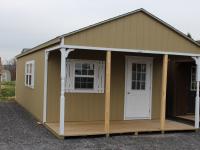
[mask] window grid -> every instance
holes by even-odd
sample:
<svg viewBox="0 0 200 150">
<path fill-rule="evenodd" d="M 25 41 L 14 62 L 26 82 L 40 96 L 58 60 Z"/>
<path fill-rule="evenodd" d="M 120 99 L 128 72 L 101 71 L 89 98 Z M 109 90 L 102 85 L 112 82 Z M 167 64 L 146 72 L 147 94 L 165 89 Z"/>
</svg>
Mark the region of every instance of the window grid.
<svg viewBox="0 0 200 150">
<path fill-rule="evenodd" d="M 145 84 L 146 80 L 146 64 L 139 64 L 133 63 L 132 66 L 132 89 L 135 90 L 145 90 L 146 82 Z"/>
<path fill-rule="evenodd" d="M 191 91 L 196 91 L 196 68 L 197 67 L 193 66 L 191 68 L 191 89 L 190 87 Z"/>
<path fill-rule="evenodd" d="M 33 88 L 34 86 L 34 61 L 28 61 L 30 62 L 26 62 L 25 71 L 25 86 Z"/>
<path fill-rule="evenodd" d="M 92 63 L 80 63 L 80 62 L 75 64 L 75 83 L 74 88 L 77 89 L 94 89 L 94 64 Z"/>
<path fill-rule="evenodd" d="M 66 64 L 66 80 L 65 84 L 66 92 L 73 93 L 104 93 L 104 85 L 105 67 L 105 61 L 99 60 L 93 60 L 71 59 L 67 59 Z M 92 88 L 75 88 L 75 81 L 75 77 L 90 77 L 93 79 L 87 79 L 87 80 L 90 80 L 85 82 L 92 82 L 94 83 L 90 86 L 88 86 Z M 77 64 L 89 64 L 91 69 L 86 69 L 89 70 L 94 70 L 92 71 L 83 71 L 83 74 L 82 71 L 82 65 L 76 65 Z M 76 66 L 77 69 L 75 69 L 75 65 Z M 76 79 L 76 80 L 80 80 L 81 79 Z M 85 80 L 86 80 L 86 79 L 82 79 Z M 92 87 L 93 84 L 93 89 Z"/>
</svg>

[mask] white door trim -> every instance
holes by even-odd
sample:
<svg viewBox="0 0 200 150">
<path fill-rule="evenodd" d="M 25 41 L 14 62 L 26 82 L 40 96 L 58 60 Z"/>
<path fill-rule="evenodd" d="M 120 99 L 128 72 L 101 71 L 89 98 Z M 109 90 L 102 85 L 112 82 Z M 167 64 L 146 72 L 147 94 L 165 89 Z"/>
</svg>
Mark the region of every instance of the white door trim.
<svg viewBox="0 0 200 150">
<path fill-rule="evenodd" d="M 132 56 L 125 56 L 125 84 L 124 99 L 124 120 L 129 120 L 144 119 L 151 119 L 152 117 L 152 88 L 153 72 L 153 57 L 148 57 Z M 146 118 L 138 118 L 130 117 L 132 118 L 128 117 L 127 119 L 126 115 L 125 110 L 126 112 L 127 91 L 127 82 L 126 78 L 127 80 L 128 70 L 128 59 L 130 59 L 130 58 L 138 60 L 148 60 L 149 63 L 150 61 L 150 80 L 151 78 L 150 85 L 150 95 L 149 99 L 150 105 L 150 112 L 148 117 Z"/>
</svg>

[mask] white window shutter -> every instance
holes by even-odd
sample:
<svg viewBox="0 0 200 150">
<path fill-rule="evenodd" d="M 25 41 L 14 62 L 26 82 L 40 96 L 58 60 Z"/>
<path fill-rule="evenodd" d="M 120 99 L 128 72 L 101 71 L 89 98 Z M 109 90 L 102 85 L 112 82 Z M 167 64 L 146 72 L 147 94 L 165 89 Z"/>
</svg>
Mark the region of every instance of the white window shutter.
<svg viewBox="0 0 200 150">
<path fill-rule="evenodd" d="M 66 87 L 66 92 L 71 92 L 74 88 L 74 83 L 73 78 L 74 80 L 74 73 L 73 72 L 74 68 L 73 70 L 74 66 L 73 68 L 73 62 L 71 60 L 67 60 L 66 63 L 66 85 L 65 89 Z"/>
<path fill-rule="evenodd" d="M 105 62 L 103 61 L 99 61 L 98 64 L 98 68 L 97 66 L 98 70 L 97 85 L 97 89 L 98 93 L 104 93 L 104 85 L 105 71 Z"/>
<path fill-rule="evenodd" d="M 31 87 L 34 88 L 34 84 L 35 76 L 35 61 L 33 61 L 32 64 L 32 76 L 31 81 L 32 79 L 31 83 L 32 83 Z"/>
<path fill-rule="evenodd" d="M 25 86 L 27 86 L 26 82 L 27 78 L 26 80 L 27 77 L 26 75 L 27 73 L 27 63 L 25 63 L 25 65 L 24 78 L 25 79 L 24 82 Z"/>
</svg>

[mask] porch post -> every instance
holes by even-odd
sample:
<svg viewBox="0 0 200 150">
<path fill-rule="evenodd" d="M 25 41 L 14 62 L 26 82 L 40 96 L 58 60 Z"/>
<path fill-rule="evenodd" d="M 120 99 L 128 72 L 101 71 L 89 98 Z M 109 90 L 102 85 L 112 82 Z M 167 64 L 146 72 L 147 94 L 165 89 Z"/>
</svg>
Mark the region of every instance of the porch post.
<svg viewBox="0 0 200 150">
<path fill-rule="evenodd" d="M 168 55 L 165 54 L 163 57 L 162 72 L 162 80 L 161 95 L 161 104 L 160 119 L 160 127 L 162 132 L 164 132 L 165 124 L 166 108 L 166 96 L 167 82 L 167 78 L 168 62 Z"/>
<path fill-rule="evenodd" d="M 195 128 L 197 128 L 198 130 L 199 126 L 199 89 L 200 75 L 200 57 L 193 57 L 194 61 L 195 59 L 196 67 L 196 91 L 195 106 Z"/>
<path fill-rule="evenodd" d="M 47 51 L 45 51 L 45 58 L 44 73 L 44 93 L 43 108 L 43 123 L 47 122 L 46 121 L 46 120 L 47 114 L 46 116 L 47 110 L 47 87 L 48 73 L 48 60 L 49 52 Z"/>
<path fill-rule="evenodd" d="M 110 90 L 111 74 L 111 51 L 107 51 L 106 56 L 106 83 L 105 98 L 105 130 L 107 138 L 109 136 L 110 126 Z"/>
<path fill-rule="evenodd" d="M 65 92 L 65 86 L 66 66 L 65 68 L 66 60 L 66 49 L 64 48 L 62 48 L 60 49 L 61 53 L 61 88 L 60 103 L 60 124 L 59 131 L 60 135 L 64 135 L 64 118 L 65 116 L 64 117 L 65 113 L 65 94 L 64 96 Z"/>
<path fill-rule="evenodd" d="M 197 128 L 198 130 L 199 126 L 199 81 L 197 81 L 197 86 L 196 84 L 197 88 L 195 89 L 197 89 L 196 93 L 195 104 L 195 128 Z"/>
</svg>

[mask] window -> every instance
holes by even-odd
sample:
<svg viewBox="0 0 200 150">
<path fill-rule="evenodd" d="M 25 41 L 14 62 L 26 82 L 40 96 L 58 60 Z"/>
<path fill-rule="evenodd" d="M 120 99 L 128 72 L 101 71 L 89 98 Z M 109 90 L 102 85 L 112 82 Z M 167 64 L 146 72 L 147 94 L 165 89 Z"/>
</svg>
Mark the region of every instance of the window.
<svg viewBox="0 0 200 150">
<path fill-rule="evenodd" d="M 197 67 L 193 66 L 191 68 L 191 89 L 190 87 L 191 91 L 196 91 L 196 68 Z"/>
<path fill-rule="evenodd" d="M 146 79 L 146 64 L 139 64 L 133 63 L 132 66 L 132 90 L 145 90 L 146 82 L 145 83 Z"/>
<path fill-rule="evenodd" d="M 76 63 L 75 66 L 75 89 L 94 89 L 94 64 L 92 63 Z"/>
<path fill-rule="evenodd" d="M 66 71 L 66 92 L 74 92 L 79 93 L 77 92 L 84 93 L 103 93 L 104 91 L 104 71 L 105 65 L 104 61 L 88 60 L 69 59 L 67 60 Z"/>
<path fill-rule="evenodd" d="M 34 88 L 34 76 L 35 64 L 33 60 L 31 61 L 26 62 L 25 67 L 25 86 L 32 88 Z"/>
</svg>

